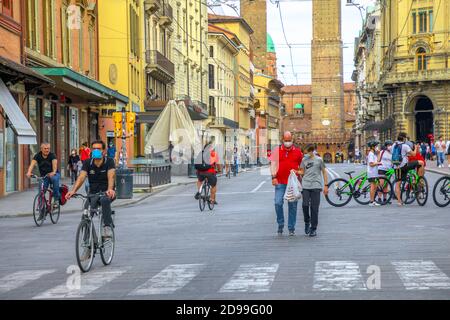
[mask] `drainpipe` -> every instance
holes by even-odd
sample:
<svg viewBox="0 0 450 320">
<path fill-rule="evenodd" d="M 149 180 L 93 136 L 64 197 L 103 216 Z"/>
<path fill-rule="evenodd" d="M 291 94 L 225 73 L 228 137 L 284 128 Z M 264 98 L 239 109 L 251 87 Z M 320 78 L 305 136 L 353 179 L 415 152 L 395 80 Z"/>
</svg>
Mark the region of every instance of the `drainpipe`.
<svg viewBox="0 0 450 320">
<path fill-rule="evenodd" d="M 186 10 L 186 31 L 185 29 L 186 37 L 186 46 L 187 51 L 186 53 L 188 59 L 189 57 L 189 42 L 188 35 L 189 37 L 188 28 L 188 21 L 189 17 L 188 12 L 188 2 L 189 1 L 185 0 Z M 187 65 L 187 75 L 186 73 L 187 79 L 187 94 L 189 97 L 190 99 L 190 92 L 189 73 L 189 65 Z"/>
</svg>

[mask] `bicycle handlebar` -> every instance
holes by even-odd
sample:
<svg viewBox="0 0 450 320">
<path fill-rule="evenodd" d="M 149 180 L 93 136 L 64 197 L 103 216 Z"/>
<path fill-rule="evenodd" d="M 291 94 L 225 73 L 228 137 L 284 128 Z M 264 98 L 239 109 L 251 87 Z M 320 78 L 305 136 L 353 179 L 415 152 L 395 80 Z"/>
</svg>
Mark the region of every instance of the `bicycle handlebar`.
<svg viewBox="0 0 450 320">
<path fill-rule="evenodd" d="M 97 197 L 100 196 L 106 196 L 106 192 L 100 192 L 98 193 L 86 195 L 79 194 L 77 193 L 73 194 L 72 198 L 80 198 L 84 199 Z"/>
</svg>

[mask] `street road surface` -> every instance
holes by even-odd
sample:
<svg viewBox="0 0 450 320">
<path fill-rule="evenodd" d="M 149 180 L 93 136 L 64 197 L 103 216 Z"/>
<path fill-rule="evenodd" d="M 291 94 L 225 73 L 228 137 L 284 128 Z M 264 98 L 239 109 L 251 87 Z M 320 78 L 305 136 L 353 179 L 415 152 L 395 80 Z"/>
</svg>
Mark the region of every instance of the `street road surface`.
<svg viewBox="0 0 450 320">
<path fill-rule="evenodd" d="M 287 299 L 450 299 L 450 208 L 438 208 L 433 204 L 431 193 L 425 208 L 414 204 L 402 208 L 395 205 L 371 208 L 359 205 L 353 200 L 344 208 L 332 208 L 322 197 L 317 238 L 309 238 L 304 235 L 303 217 L 300 204 L 295 237 L 278 236 L 273 200 L 274 194 L 268 171 L 257 169 L 228 179 L 224 177 L 219 178 L 218 206 L 212 211 L 199 212 L 198 202 L 194 200 L 195 185 L 177 186 L 152 196 L 137 205 L 116 209 L 116 251 L 112 265 L 104 267 L 98 255 L 90 272 L 78 278 L 70 272 L 76 269 L 75 246 L 75 233 L 82 213 L 62 214 L 57 226 L 46 221 L 41 228 L 35 226 L 32 217 L 0 219 L 0 299 Z M 330 165 L 330 178 L 338 176 L 345 177 L 345 170 L 365 171 L 365 166 L 350 164 Z M 431 191 L 439 175 L 427 173 Z"/>
</svg>

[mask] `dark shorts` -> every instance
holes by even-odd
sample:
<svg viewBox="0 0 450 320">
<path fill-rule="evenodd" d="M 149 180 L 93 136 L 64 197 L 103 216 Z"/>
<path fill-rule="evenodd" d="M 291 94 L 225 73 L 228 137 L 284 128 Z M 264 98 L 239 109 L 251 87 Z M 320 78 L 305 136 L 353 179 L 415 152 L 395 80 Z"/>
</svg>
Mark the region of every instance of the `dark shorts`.
<svg viewBox="0 0 450 320">
<path fill-rule="evenodd" d="M 201 182 L 202 182 L 207 178 L 209 183 L 212 187 L 216 186 L 217 182 L 217 178 L 215 174 L 211 173 L 197 173 L 198 180 Z"/>
<path fill-rule="evenodd" d="M 368 178 L 368 182 L 371 183 L 377 182 L 375 181 L 379 178 Z"/>
<path fill-rule="evenodd" d="M 381 176 L 386 176 L 387 172 L 386 170 L 378 170 L 378 174 Z"/>
<path fill-rule="evenodd" d="M 421 166 L 417 160 L 415 161 L 409 162 L 408 164 L 400 168 L 396 169 L 395 170 L 396 181 L 406 181 L 406 177 L 409 170 L 415 169 Z"/>
</svg>

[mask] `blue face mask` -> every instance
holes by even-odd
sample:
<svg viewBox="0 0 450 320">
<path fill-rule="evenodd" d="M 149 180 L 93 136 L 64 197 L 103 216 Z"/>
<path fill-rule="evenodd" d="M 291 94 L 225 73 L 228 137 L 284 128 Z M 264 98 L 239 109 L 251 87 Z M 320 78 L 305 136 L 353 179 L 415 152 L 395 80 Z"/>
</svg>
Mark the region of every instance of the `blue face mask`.
<svg viewBox="0 0 450 320">
<path fill-rule="evenodd" d="M 101 150 L 95 149 L 93 150 L 91 155 L 93 159 L 101 159 L 103 157 L 102 152 Z"/>
</svg>

